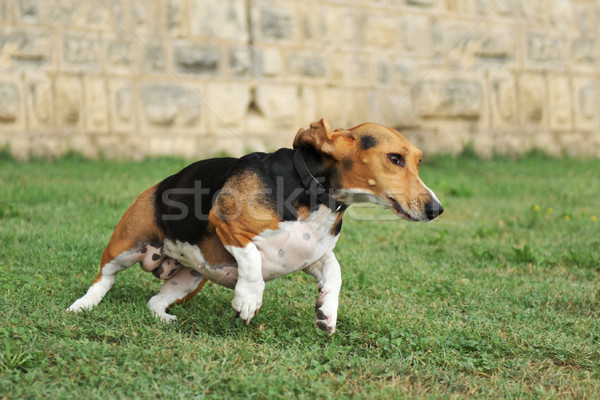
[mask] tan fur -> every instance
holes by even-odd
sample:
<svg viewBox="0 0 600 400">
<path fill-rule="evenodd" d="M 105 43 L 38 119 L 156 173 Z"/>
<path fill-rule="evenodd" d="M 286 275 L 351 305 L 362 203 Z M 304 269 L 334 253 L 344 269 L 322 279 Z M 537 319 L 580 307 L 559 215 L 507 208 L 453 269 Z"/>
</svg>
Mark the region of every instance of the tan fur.
<svg viewBox="0 0 600 400">
<path fill-rule="evenodd" d="M 154 214 L 154 195 L 156 188 L 156 184 L 143 192 L 129 208 L 124 214 L 115 229 L 102 255 L 100 265 L 101 268 L 123 253 L 131 250 L 141 243 L 151 242 L 160 243 L 164 240 L 164 234 L 155 223 Z M 100 272 L 94 283 L 102 277 Z"/>
<path fill-rule="evenodd" d="M 214 228 L 222 244 L 238 247 L 244 247 L 251 241 L 253 237 L 268 229 L 276 229 L 279 222 L 275 208 L 268 207 L 269 203 L 262 200 L 261 195 L 266 189 L 258 176 L 252 173 L 245 173 L 228 181 L 219 195 L 209 215 L 209 222 Z M 236 203 L 243 200 L 241 205 Z"/>
</svg>

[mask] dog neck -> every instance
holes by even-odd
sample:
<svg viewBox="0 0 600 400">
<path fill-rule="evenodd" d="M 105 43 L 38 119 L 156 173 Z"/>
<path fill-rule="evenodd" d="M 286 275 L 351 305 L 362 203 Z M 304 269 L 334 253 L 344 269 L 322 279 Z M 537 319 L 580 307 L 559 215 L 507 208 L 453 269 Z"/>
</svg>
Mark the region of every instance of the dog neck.
<svg viewBox="0 0 600 400">
<path fill-rule="evenodd" d="M 331 180 L 327 175 L 325 170 L 322 166 L 322 160 L 319 160 L 320 156 L 315 152 L 311 152 L 305 148 L 299 148 L 294 151 L 293 159 L 293 163 L 303 185 L 307 190 L 309 196 L 316 198 L 318 202 L 324 204 L 335 212 L 342 212 L 349 206 L 337 200 L 329 194 L 330 190 L 325 187 L 330 185 Z M 313 165 L 313 172 L 309 167 L 306 160 L 308 157 L 309 163 Z M 315 177 L 315 174 L 320 177 Z"/>
</svg>

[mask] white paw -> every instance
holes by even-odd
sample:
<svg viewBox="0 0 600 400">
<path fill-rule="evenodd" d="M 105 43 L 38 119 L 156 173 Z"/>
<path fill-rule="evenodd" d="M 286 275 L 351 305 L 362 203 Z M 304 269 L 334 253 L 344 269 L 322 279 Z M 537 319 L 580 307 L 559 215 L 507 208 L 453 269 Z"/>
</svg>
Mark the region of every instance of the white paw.
<svg viewBox="0 0 600 400">
<path fill-rule="evenodd" d="M 337 311 L 338 307 L 337 300 L 337 296 L 328 295 L 328 291 L 322 291 L 320 296 L 315 306 L 315 322 L 318 328 L 330 334 L 334 334 L 337 320 Z"/>
<path fill-rule="evenodd" d="M 250 321 L 258 312 L 262 304 L 262 296 L 265 284 L 264 281 L 260 281 L 253 284 L 245 284 L 239 280 L 235 288 L 235 295 L 232 301 L 232 308 L 237 312 L 236 316 L 243 320 L 246 326 Z"/>
<path fill-rule="evenodd" d="M 166 313 L 167 306 L 165 306 L 165 302 L 161 301 L 160 294 L 152 298 L 148 301 L 147 305 L 154 315 L 166 323 L 170 323 L 176 321 L 176 316 Z"/>
<path fill-rule="evenodd" d="M 72 305 L 65 310 L 65 311 L 72 312 L 76 313 L 85 310 L 89 310 L 93 308 L 96 304 L 95 303 L 91 303 L 85 299 L 83 298 L 79 298 L 81 299 L 76 300 Z"/>
<path fill-rule="evenodd" d="M 78 304 L 77 300 L 76 302 L 66 309 L 65 310 L 65 311 L 77 313 L 84 309 L 85 308 Z"/>
<path fill-rule="evenodd" d="M 158 312 L 154 311 L 154 315 L 159 318 L 162 322 L 168 323 L 172 323 L 176 321 L 177 319 L 178 318 L 174 315 L 169 314 L 165 312 Z"/>
</svg>

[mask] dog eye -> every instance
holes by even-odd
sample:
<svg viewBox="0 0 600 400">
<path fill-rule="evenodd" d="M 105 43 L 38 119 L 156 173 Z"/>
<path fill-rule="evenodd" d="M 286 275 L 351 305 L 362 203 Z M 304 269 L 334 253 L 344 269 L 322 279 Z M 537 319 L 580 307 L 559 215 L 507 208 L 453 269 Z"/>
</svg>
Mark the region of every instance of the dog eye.
<svg viewBox="0 0 600 400">
<path fill-rule="evenodd" d="M 403 156 L 399 154 L 395 153 L 390 153 L 388 154 L 387 155 L 388 158 L 393 164 L 403 167 L 405 166 L 405 160 Z"/>
</svg>

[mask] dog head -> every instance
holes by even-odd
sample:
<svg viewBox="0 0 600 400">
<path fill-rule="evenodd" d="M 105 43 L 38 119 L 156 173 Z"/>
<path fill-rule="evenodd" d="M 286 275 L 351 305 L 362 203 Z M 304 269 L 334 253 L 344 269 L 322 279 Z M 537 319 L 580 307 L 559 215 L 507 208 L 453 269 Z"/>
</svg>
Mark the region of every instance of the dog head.
<svg viewBox="0 0 600 400">
<path fill-rule="evenodd" d="M 443 207 L 435 195 L 423 182 L 418 175 L 422 152 L 414 146 L 398 131 L 375 123 L 365 123 L 349 129 L 332 130 L 325 118 L 311 124 L 309 129 L 299 129 L 294 141 L 294 148 L 311 147 L 323 156 L 329 168 L 335 171 L 333 194 L 337 199 L 346 203 L 367 202 L 375 203 L 390 209 L 403 218 L 412 221 L 431 221 L 443 213 Z"/>
</svg>

